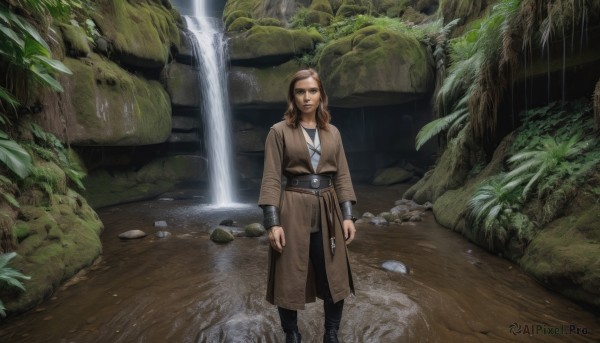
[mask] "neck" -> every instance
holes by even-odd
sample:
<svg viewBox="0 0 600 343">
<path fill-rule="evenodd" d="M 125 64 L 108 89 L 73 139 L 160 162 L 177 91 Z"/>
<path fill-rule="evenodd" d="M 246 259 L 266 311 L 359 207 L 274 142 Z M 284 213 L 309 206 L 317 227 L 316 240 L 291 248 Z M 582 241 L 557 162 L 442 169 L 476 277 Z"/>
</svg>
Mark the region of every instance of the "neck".
<svg viewBox="0 0 600 343">
<path fill-rule="evenodd" d="M 316 127 L 316 118 L 315 114 L 309 115 L 311 114 L 303 114 L 300 119 L 300 122 L 302 126 L 312 128 Z"/>
</svg>

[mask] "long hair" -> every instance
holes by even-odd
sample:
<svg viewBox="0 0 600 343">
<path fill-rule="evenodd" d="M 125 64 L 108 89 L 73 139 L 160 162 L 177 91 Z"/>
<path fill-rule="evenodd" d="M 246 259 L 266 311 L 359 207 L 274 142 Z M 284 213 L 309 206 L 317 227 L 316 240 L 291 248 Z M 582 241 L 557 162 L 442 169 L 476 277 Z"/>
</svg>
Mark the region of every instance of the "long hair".
<svg viewBox="0 0 600 343">
<path fill-rule="evenodd" d="M 301 70 L 295 73 L 289 85 L 287 99 L 288 107 L 284 114 L 284 118 L 289 126 L 296 128 L 299 126 L 301 112 L 295 102 L 294 90 L 296 82 L 312 77 L 318 84 L 320 96 L 320 103 L 316 113 L 316 121 L 318 129 L 327 130 L 327 126 L 331 119 L 330 113 L 328 109 L 328 98 L 323 87 L 321 80 L 317 72 L 313 69 L 304 69 L 306 70 Z"/>
</svg>

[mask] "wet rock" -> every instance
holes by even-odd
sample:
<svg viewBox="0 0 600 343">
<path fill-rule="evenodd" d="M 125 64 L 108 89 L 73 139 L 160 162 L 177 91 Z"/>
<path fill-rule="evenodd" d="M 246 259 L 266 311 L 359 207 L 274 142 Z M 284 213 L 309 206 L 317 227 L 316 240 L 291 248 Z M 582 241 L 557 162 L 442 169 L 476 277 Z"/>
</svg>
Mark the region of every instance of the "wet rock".
<svg viewBox="0 0 600 343">
<path fill-rule="evenodd" d="M 408 212 L 409 212 L 409 207 L 403 204 L 395 206 L 391 210 L 390 208 L 390 213 L 397 218 L 401 217 L 403 215 Z"/>
<path fill-rule="evenodd" d="M 400 200 L 396 200 L 394 204 L 395 206 L 402 205 L 407 205 L 413 202 L 412 200 L 406 199 L 398 199 Z"/>
<path fill-rule="evenodd" d="M 418 222 L 422 221 L 422 218 L 420 214 L 418 215 L 414 215 L 409 218 L 409 221 L 412 222 Z"/>
<path fill-rule="evenodd" d="M 224 219 L 218 224 L 224 226 L 228 226 L 232 227 L 237 224 L 234 220 L 230 219 Z"/>
<path fill-rule="evenodd" d="M 363 213 L 362 217 L 365 218 L 372 218 L 376 216 L 374 214 L 369 212 L 364 212 L 366 213 Z"/>
<path fill-rule="evenodd" d="M 401 262 L 393 260 L 387 260 L 382 263 L 381 267 L 386 270 L 394 272 L 403 274 L 407 274 L 409 273 L 409 269 L 406 265 Z"/>
<path fill-rule="evenodd" d="M 420 221 L 415 218 L 415 220 L 411 220 L 412 217 L 418 216 L 420 217 L 422 213 L 421 211 L 411 211 L 401 215 L 399 218 L 403 221 Z"/>
<path fill-rule="evenodd" d="M 385 219 L 386 221 L 391 222 L 396 218 L 394 215 L 389 212 L 383 212 L 379 214 L 378 213 L 377 217 L 381 217 Z"/>
<path fill-rule="evenodd" d="M 233 234 L 229 231 L 222 228 L 217 228 L 211 233 L 210 238 L 211 240 L 217 243 L 226 243 L 230 242 L 234 240 L 234 238 Z"/>
<path fill-rule="evenodd" d="M 166 238 L 172 235 L 171 234 L 171 233 L 167 231 L 159 231 L 155 233 L 155 236 L 158 238 Z"/>
<path fill-rule="evenodd" d="M 432 211 L 433 207 L 433 204 L 430 202 L 429 201 L 425 202 L 422 206 L 424 207 L 424 210 Z"/>
<path fill-rule="evenodd" d="M 155 227 L 167 227 L 167 225 L 166 221 L 155 221 L 154 224 Z"/>
<path fill-rule="evenodd" d="M 387 220 L 385 218 L 381 217 L 372 217 L 369 222 L 374 225 L 379 226 L 388 226 L 389 224 Z"/>
<path fill-rule="evenodd" d="M 362 224 L 367 223 L 370 221 L 364 218 L 360 218 L 356 220 L 355 224 Z"/>
<path fill-rule="evenodd" d="M 138 230 L 129 230 L 118 235 L 119 238 L 124 239 L 136 239 L 145 237 L 147 235 L 144 231 Z"/>
<path fill-rule="evenodd" d="M 246 236 L 249 237 L 258 237 L 264 235 L 266 231 L 263 225 L 259 223 L 253 223 L 246 226 L 245 225 L 244 231 Z"/>
</svg>

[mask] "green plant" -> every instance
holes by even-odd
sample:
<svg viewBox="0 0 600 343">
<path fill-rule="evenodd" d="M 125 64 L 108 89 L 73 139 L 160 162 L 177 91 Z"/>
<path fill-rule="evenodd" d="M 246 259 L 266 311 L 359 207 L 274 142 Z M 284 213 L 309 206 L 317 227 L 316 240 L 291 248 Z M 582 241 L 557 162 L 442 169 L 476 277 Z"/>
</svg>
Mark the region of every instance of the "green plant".
<svg viewBox="0 0 600 343">
<path fill-rule="evenodd" d="M 29 277 L 12 268 L 8 267 L 9 262 L 17 255 L 14 251 L 9 253 L 0 254 L 0 281 L 10 286 L 19 288 L 24 291 L 26 289 L 23 285 L 18 279 L 28 280 L 32 278 Z M 4 304 L 0 299 L 0 315 L 4 317 L 6 314 Z"/>
<path fill-rule="evenodd" d="M 519 186 L 523 181 L 520 179 L 511 179 L 502 174 L 481 185 L 474 193 L 467 206 L 467 216 L 469 226 L 475 231 L 482 231 L 491 246 L 494 237 L 506 238 L 507 231 L 505 227 L 506 217 L 521 207 L 521 200 Z M 505 218 L 500 217 L 504 214 Z"/>
<path fill-rule="evenodd" d="M 9 138 L 7 134 L 0 129 L 0 160 L 13 172 L 22 179 L 28 176 L 31 170 L 32 164 L 32 160 L 29 154 L 20 144 Z"/>
<path fill-rule="evenodd" d="M 68 155 L 68 149 L 64 147 L 62 143 L 52 134 L 43 130 L 40 126 L 34 123 L 30 123 L 30 129 L 34 136 L 37 144 L 30 144 L 29 146 L 37 155 L 45 160 L 53 162 L 62 168 L 67 176 L 79 189 L 84 190 L 85 188 L 82 181 L 85 176 L 85 174 L 77 164 L 69 160 Z"/>
<path fill-rule="evenodd" d="M 575 173 L 575 167 L 572 160 L 590 148 L 593 143 L 591 140 L 582 141 L 578 134 L 567 139 L 562 137 L 557 138 L 549 137 L 544 138 L 541 143 L 539 148 L 529 151 L 520 152 L 512 156 L 509 160 L 515 168 L 506 175 L 510 178 L 522 178 L 527 181 L 521 195 L 526 198 L 532 190 L 535 185 L 547 175 L 554 174 L 554 178 L 558 179 L 562 179 Z"/>
</svg>

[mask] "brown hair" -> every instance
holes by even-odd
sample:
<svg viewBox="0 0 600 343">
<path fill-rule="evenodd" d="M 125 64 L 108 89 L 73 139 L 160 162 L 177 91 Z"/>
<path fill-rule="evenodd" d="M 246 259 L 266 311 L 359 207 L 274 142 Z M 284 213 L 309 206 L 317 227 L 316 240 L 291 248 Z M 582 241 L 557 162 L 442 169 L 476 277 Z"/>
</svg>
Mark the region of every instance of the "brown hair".
<svg viewBox="0 0 600 343">
<path fill-rule="evenodd" d="M 320 96 L 320 104 L 316 112 L 316 122 L 319 129 L 327 130 L 327 126 L 331 119 L 331 116 L 328 109 L 328 98 L 323 87 L 321 80 L 317 72 L 313 69 L 304 69 L 306 70 L 301 70 L 295 73 L 289 85 L 287 97 L 288 106 L 286 111 L 284 114 L 284 118 L 289 126 L 296 128 L 298 127 L 300 120 L 300 111 L 295 104 L 294 89 L 296 82 L 312 77 L 318 84 Z"/>
</svg>

